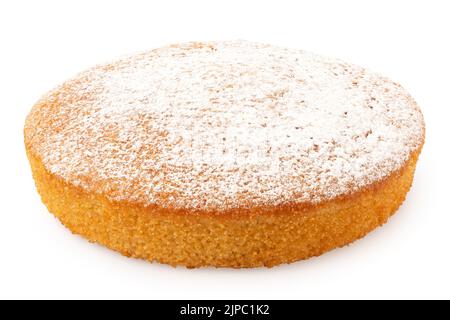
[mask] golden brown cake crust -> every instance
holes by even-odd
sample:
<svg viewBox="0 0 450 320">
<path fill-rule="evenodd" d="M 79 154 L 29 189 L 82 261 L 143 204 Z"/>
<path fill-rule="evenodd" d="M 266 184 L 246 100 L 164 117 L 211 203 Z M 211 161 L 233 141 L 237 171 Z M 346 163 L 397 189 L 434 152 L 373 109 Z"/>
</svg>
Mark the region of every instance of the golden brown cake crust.
<svg viewBox="0 0 450 320">
<path fill-rule="evenodd" d="M 68 228 L 74 233 L 82 235 L 92 242 L 98 242 L 127 256 L 165 263 L 175 266 L 180 265 L 191 267 L 211 266 L 240 268 L 265 266 L 269 267 L 283 263 L 288 263 L 319 255 L 330 250 L 353 242 L 387 221 L 402 203 L 412 183 L 416 163 L 420 150 L 414 152 L 404 166 L 385 179 L 374 184 L 359 192 L 316 205 L 295 204 L 272 207 L 245 209 L 232 209 L 225 213 L 212 211 L 196 213 L 134 204 L 124 201 L 112 201 L 101 195 L 84 191 L 82 188 L 74 186 L 49 172 L 38 158 L 26 148 L 37 187 L 43 201 L 51 212 Z"/>
<path fill-rule="evenodd" d="M 414 99 L 399 85 L 377 74 L 351 64 L 301 51 L 242 41 L 190 43 L 164 47 L 87 70 L 48 93 L 35 105 L 26 120 L 24 132 L 26 149 L 38 190 L 45 205 L 66 226 L 74 232 L 126 255 L 174 265 L 232 267 L 271 266 L 308 258 L 354 241 L 384 223 L 403 201 L 412 183 L 416 162 L 424 142 L 425 128 L 422 115 Z"/>
</svg>

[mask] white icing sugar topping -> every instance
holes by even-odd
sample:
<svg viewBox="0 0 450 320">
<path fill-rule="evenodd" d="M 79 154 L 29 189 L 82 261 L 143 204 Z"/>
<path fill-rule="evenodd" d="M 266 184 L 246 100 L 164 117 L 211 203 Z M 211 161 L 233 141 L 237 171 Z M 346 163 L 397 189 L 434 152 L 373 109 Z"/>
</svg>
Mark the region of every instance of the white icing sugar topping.
<svg viewBox="0 0 450 320">
<path fill-rule="evenodd" d="M 28 118 L 25 133 L 30 145 L 49 171 L 78 186 L 105 195 L 112 200 L 124 200 L 163 207 L 225 211 L 229 208 L 279 205 L 304 202 L 315 203 L 353 192 L 380 180 L 402 167 L 412 152 L 422 145 L 424 134 L 423 118 L 415 102 L 402 87 L 385 78 L 354 65 L 302 51 L 243 41 L 189 43 L 165 47 L 88 70 L 49 93 L 36 105 Z"/>
</svg>

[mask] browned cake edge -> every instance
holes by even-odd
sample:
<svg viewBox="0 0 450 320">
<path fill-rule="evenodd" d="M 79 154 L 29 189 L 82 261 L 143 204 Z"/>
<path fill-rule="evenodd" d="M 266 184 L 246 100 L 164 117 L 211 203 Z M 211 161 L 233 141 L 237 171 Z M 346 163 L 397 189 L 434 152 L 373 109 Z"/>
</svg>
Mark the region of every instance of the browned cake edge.
<svg viewBox="0 0 450 320">
<path fill-rule="evenodd" d="M 87 192 L 50 173 L 44 166 L 41 160 L 26 146 L 27 152 L 36 186 L 44 204 L 73 233 L 81 235 L 90 241 L 102 244 L 127 256 L 165 263 L 175 266 L 199 267 L 208 266 L 241 268 L 246 267 L 273 266 L 305 259 L 322 254 L 332 249 L 346 245 L 362 237 L 385 222 L 400 206 L 411 186 L 417 161 L 421 148 L 412 153 L 409 159 L 401 169 L 393 173 L 383 180 L 373 184 L 361 191 L 319 204 L 288 204 L 281 206 L 259 208 L 233 209 L 226 212 L 196 212 L 170 209 L 153 206 L 145 206 L 124 201 L 110 201 L 104 195 Z"/>
</svg>

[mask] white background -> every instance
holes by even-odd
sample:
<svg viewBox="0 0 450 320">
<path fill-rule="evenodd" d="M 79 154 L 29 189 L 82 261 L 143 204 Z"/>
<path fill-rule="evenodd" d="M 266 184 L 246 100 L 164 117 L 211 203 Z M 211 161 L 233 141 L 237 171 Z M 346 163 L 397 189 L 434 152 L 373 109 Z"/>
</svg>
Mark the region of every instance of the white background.
<svg viewBox="0 0 450 320">
<path fill-rule="evenodd" d="M 213 1 L 79 1 L 0 1 L 0 8 L 0 202 L 0 298 L 212 298 L 266 298 L 450 298 L 450 228 L 448 140 L 449 136 L 450 52 L 450 1 L 331 1 Z M 49 214 L 36 193 L 24 150 L 22 131 L 25 117 L 33 104 L 43 93 L 82 70 L 118 56 L 182 41 L 244 39 L 303 49 L 348 60 L 387 75 L 407 88 L 422 108 L 427 126 L 427 140 L 419 162 L 413 187 L 405 203 L 388 224 L 350 246 L 307 261 L 266 269 L 243 270 L 174 268 L 127 258 L 74 236 Z"/>
</svg>

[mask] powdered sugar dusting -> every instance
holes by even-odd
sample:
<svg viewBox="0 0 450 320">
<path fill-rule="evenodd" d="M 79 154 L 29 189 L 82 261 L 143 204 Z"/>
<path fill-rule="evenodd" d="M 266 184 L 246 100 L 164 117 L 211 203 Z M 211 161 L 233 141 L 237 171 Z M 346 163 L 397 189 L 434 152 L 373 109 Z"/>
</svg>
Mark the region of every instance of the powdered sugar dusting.
<svg viewBox="0 0 450 320">
<path fill-rule="evenodd" d="M 354 191 L 381 179 L 403 165 L 411 153 L 422 144 L 424 132 L 423 118 L 413 99 L 398 85 L 378 75 L 353 65 L 301 51 L 242 41 L 212 43 L 190 43 L 162 48 L 88 70 L 48 94 L 36 105 L 28 118 L 25 131 L 29 144 L 51 172 L 87 190 L 102 193 L 114 200 L 125 200 L 176 208 L 225 210 L 230 208 L 280 204 L 294 202 L 318 202 Z"/>
</svg>

